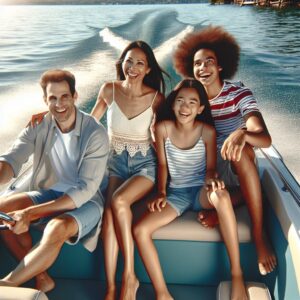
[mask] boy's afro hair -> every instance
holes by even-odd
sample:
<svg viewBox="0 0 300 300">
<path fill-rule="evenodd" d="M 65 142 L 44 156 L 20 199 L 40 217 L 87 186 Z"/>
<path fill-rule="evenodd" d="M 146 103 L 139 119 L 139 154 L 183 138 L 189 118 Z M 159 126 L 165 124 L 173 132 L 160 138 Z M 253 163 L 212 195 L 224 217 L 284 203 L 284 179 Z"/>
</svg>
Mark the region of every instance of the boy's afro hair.
<svg viewBox="0 0 300 300">
<path fill-rule="evenodd" d="M 188 34 L 178 45 L 173 56 L 173 62 L 176 72 L 184 77 L 193 77 L 193 61 L 195 53 L 201 49 L 209 49 L 213 51 L 217 58 L 218 64 L 222 69 L 220 76 L 222 80 L 232 78 L 236 72 L 239 64 L 240 48 L 235 38 L 221 27 L 219 26 L 209 26 L 200 31 Z"/>
</svg>

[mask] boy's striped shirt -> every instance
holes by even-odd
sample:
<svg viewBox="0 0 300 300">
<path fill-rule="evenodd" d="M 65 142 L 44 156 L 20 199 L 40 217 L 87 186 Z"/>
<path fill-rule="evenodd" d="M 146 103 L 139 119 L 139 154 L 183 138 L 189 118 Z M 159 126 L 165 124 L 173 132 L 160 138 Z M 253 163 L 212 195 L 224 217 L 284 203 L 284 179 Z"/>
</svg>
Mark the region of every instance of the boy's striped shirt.
<svg viewBox="0 0 300 300">
<path fill-rule="evenodd" d="M 217 96 L 213 99 L 209 100 L 212 114 L 215 124 L 217 135 L 217 146 L 219 151 L 223 144 L 223 143 L 228 136 L 234 131 L 239 128 L 245 127 L 245 123 L 244 118 L 248 113 L 253 112 L 259 112 L 257 102 L 252 93 L 248 88 L 236 85 L 228 82 L 224 82 L 223 88 Z"/>
</svg>

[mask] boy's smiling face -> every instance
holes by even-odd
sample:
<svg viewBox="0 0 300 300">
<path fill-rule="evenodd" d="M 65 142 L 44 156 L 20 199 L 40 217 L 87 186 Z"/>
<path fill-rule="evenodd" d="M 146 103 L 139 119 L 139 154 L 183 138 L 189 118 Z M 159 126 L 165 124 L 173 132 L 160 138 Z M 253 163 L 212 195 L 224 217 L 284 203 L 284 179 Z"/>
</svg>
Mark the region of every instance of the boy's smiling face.
<svg viewBox="0 0 300 300">
<path fill-rule="evenodd" d="M 205 88 L 209 88 L 208 87 L 217 83 L 219 84 L 221 81 L 220 76 L 219 74 L 222 69 L 218 64 L 217 58 L 215 54 L 212 50 L 208 49 L 201 49 L 196 52 L 194 56 L 193 67 L 193 71 L 195 79 L 202 83 Z"/>
</svg>

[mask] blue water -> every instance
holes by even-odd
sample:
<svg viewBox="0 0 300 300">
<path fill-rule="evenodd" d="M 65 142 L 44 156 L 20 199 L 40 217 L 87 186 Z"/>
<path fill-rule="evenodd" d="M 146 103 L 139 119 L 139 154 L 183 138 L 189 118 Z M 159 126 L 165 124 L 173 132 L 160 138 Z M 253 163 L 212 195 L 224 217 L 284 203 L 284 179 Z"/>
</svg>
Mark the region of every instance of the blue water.
<svg viewBox="0 0 300 300">
<path fill-rule="evenodd" d="M 230 5 L 211 6 L 207 4 L 191 4 L 185 5 L 87 6 L 0 6 L 0 107 L 1 111 L 0 126 L 0 153 L 8 148 L 16 135 L 27 122 L 31 114 L 45 109 L 41 96 L 41 91 L 37 83 L 41 73 L 48 68 L 66 68 L 75 73 L 78 83 L 78 89 L 80 97 L 79 104 L 85 111 L 90 111 L 100 86 L 105 81 L 115 78 L 114 63 L 121 50 L 130 40 L 141 39 L 147 41 L 154 49 L 159 62 L 173 77 L 172 85 L 179 79 L 172 68 L 171 53 L 182 35 L 210 24 L 221 25 L 237 37 L 242 49 L 240 67 L 236 78 L 241 80 L 252 89 L 258 101 L 268 127 L 273 138 L 273 142 L 296 177 L 300 180 L 300 142 L 299 127 L 300 104 L 298 100 L 300 93 L 300 10 L 286 10 L 282 11 Z"/>
</svg>

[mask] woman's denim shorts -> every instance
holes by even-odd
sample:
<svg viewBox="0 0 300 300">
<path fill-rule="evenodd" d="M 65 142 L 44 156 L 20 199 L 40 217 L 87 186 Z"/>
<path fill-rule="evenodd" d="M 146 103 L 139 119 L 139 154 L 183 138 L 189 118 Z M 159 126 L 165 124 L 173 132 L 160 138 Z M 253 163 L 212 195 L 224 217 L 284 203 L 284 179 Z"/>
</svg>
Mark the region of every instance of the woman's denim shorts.
<svg viewBox="0 0 300 300">
<path fill-rule="evenodd" d="M 50 221 L 54 217 L 61 215 L 68 215 L 74 218 L 78 225 L 78 234 L 69 241 L 67 242 L 73 245 L 77 244 L 79 240 L 85 236 L 95 227 L 96 227 L 101 217 L 101 213 L 100 209 L 96 203 L 92 201 L 88 201 L 80 207 L 66 212 L 39 219 L 37 222 L 32 223 L 33 226 L 43 225 Z M 25 192 L 31 199 L 35 205 L 46 203 L 50 201 L 58 198 L 65 193 L 52 190 L 42 190 L 38 191 Z"/>
<path fill-rule="evenodd" d="M 125 149 L 121 154 L 118 154 L 112 149 L 109 154 L 108 165 L 109 176 L 115 176 L 125 180 L 135 176 L 143 176 L 155 183 L 157 166 L 157 162 L 156 153 L 152 146 L 147 150 L 147 154 L 144 157 L 140 151 L 136 153 L 132 158 Z"/>
<path fill-rule="evenodd" d="M 167 203 L 173 208 L 174 208 L 177 213 L 178 217 L 179 216 L 189 209 L 191 209 L 195 211 L 200 211 L 201 209 L 199 198 L 202 187 L 203 186 L 196 186 L 192 187 L 176 188 L 169 187 L 167 190 Z"/>
</svg>

